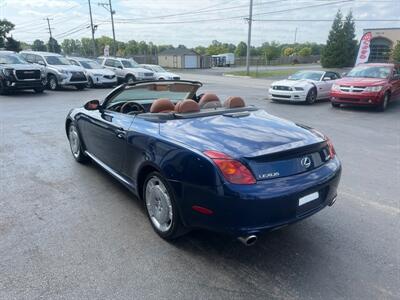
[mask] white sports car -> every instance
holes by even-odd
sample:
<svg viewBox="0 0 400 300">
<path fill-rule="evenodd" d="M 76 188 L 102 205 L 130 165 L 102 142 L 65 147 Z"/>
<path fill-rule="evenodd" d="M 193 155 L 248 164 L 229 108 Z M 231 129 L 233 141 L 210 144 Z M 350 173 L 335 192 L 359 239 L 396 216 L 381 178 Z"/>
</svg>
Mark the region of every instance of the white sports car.
<svg viewBox="0 0 400 300">
<path fill-rule="evenodd" d="M 288 77 L 288 79 L 273 82 L 269 90 L 270 99 L 274 101 L 283 101 L 304 102 L 311 104 L 320 99 L 325 99 L 329 98 L 329 93 L 333 84 L 334 84 L 335 80 L 341 78 L 338 73 L 330 71 L 313 71 L 299 71 Z"/>
</svg>

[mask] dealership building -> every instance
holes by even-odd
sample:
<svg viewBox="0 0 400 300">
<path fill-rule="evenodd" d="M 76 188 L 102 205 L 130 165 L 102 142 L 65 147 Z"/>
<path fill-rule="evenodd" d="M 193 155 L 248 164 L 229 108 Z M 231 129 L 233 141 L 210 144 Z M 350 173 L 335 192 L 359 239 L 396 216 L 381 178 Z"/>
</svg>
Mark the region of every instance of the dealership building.
<svg viewBox="0 0 400 300">
<path fill-rule="evenodd" d="M 372 36 L 370 43 L 370 52 L 368 62 L 388 62 L 390 59 L 390 55 L 391 51 L 398 41 L 400 41 L 400 28 L 371 28 L 369 29 L 364 29 L 364 35 L 370 32 Z"/>
</svg>

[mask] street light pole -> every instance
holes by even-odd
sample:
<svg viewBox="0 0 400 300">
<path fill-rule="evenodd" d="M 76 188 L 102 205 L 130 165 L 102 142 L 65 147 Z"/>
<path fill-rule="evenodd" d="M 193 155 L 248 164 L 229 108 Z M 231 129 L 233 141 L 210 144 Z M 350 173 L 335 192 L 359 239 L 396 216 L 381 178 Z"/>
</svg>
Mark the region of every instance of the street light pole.
<svg viewBox="0 0 400 300">
<path fill-rule="evenodd" d="M 250 71 L 250 59 L 251 41 L 252 19 L 253 1 L 254 0 L 250 0 L 249 12 L 248 25 L 248 37 L 247 46 L 246 65 L 246 74 L 249 75 Z"/>
<path fill-rule="evenodd" d="M 89 9 L 90 17 L 91 28 L 93 49 L 93 53 L 94 59 L 97 55 L 96 54 L 96 47 L 94 35 L 95 30 L 93 24 L 92 12 L 91 7 L 91 0 L 88 0 Z"/>
</svg>

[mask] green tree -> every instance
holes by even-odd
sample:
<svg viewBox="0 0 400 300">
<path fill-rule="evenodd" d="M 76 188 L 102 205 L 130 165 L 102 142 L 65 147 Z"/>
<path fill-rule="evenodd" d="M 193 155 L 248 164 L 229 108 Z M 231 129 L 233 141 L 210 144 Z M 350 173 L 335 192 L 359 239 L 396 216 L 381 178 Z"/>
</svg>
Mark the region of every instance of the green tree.
<svg viewBox="0 0 400 300">
<path fill-rule="evenodd" d="M 242 41 L 242 42 L 239 43 L 236 48 L 235 52 L 235 56 L 239 57 L 243 57 L 246 56 L 247 50 L 247 44 Z"/>
<path fill-rule="evenodd" d="M 357 41 L 355 38 L 355 24 L 352 12 L 350 11 L 347 15 L 344 21 L 343 26 L 343 41 L 343 54 L 342 54 L 344 58 L 343 66 L 348 67 L 354 66 L 356 56 L 357 52 Z"/>
<path fill-rule="evenodd" d="M 32 46 L 32 50 L 37 51 L 47 51 L 47 48 L 44 42 L 44 41 L 37 39 L 33 42 Z"/>
<path fill-rule="evenodd" d="M 20 42 L 16 40 L 12 37 L 7 37 L 9 38 L 6 38 L 5 48 L 6 50 L 18 52 L 21 51 L 21 47 Z"/>
<path fill-rule="evenodd" d="M 267 42 L 262 45 L 260 50 L 263 55 L 268 63 L 272 60 L 279 57 L 281 52 L 280 49 L 279 44 L 275 42 L 269 43 Z"/>
<path fill-rule="evenodd" d="M 343 27 L 342 14 L 340 10 L 339 10 L 336 15 L 331 28 L 326 45 L 322 53 L 321 59 L 321 63 L 323 67 L 341 67 L 345 66 L 344 49 L 344 34 Z"/>
<path fill-rule="evenodd" d="M 57 53 L 61 53 L 61 48 L 56 39 L 55 39 L 51 37 L 50 39 L 49 37 L 49 40 L 47 44 L 47 48 L 49 52 Z"/>
<path fill-rule="evenodd" d="M 2 19 L 1 21 L 0 19 L 0 48 L 6 47 L 5 46 L 6 40 L 6 36 L 10 31 L 14 29 L 15 25 L 7 20 L 6 19 Z"/>
<path fill-rule="evenodd" d="M 288 48 L 284 48 L 283 53 L 284 56 L 290 56 L 294 54 L 295 52 L 294 48 L 290 47 L 286 47 Z"/>
<path fill-rule="evenodd" d="M 301 50 L 300 48 L 299 55 L 303 57 L 310 56 L 312 52 L 312 49 L 309 47 L 303 47 Z"/>
<path fill-rule="evenodd" d="M 395 62 L 400 63 L 400 41 L 398 41 L 392 51 L 392 58 Z"/>
<path fill-rule="evenodd" d="M 193 49 L 193 50 L 198 53 L 202 55 L 206 54 L 206 47 L 202 46 L 198 46 Z"/>
</svg>

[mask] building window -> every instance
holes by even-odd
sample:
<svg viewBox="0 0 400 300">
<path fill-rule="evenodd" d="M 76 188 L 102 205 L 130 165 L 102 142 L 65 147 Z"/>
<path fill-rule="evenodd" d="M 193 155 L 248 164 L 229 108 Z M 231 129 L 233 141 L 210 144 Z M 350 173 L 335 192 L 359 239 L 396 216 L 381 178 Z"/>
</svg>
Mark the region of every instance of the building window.
<svg viewBox="0 0 400 300">
<path fill-rule="evenodd" d="M 392 47 L 392 42 L 389 40 L 385 38 L 375 38 L 371 40 L 370 49 L 370 53 L 369 57 L 368 62 L 385 62 L 389 61 L 391 51 Z"/>
</svg>

